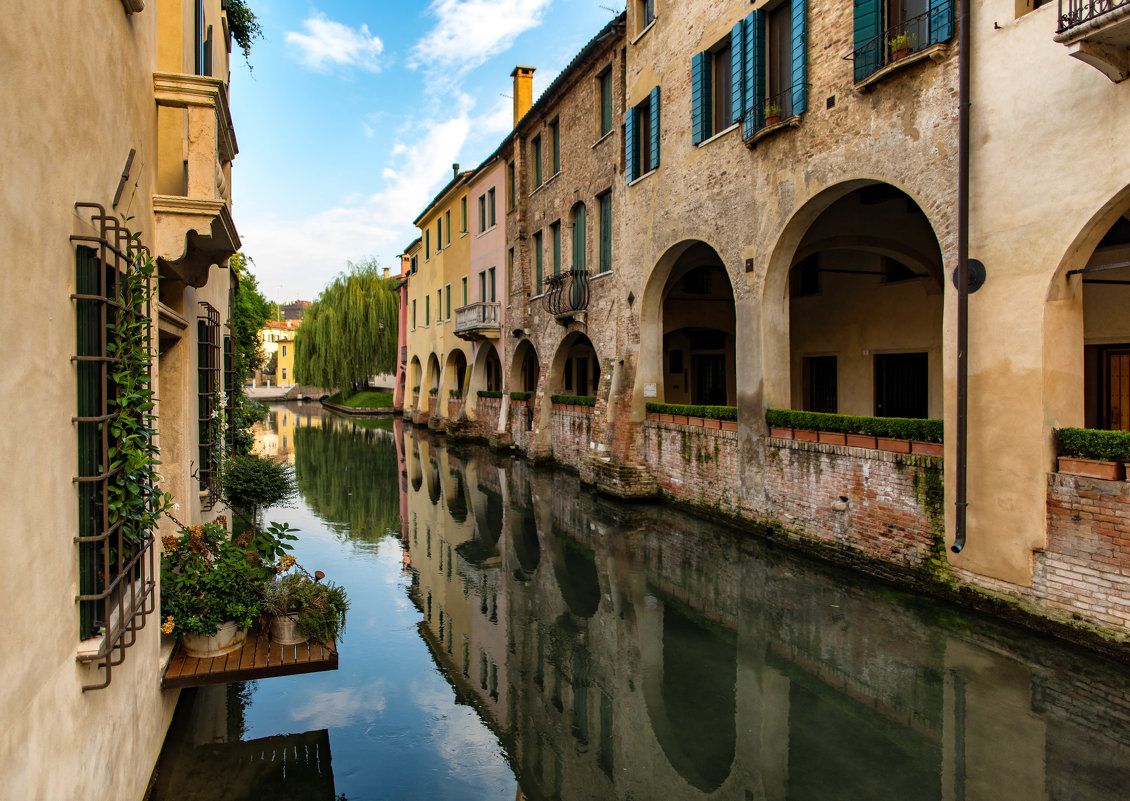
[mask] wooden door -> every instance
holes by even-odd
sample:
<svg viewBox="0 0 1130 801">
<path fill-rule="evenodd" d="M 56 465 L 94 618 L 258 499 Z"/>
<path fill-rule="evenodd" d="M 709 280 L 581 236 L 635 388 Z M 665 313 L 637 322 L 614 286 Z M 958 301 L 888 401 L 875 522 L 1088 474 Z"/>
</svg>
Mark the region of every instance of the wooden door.
<svg viewBox="0 0 1130 801">
<path fill-rule="evenodd" d="M 1130 346 L 1118 346 L 1104 349 L 1103 358 L 1105 392 L 1103 422 L 1106 429 L 1130 430 Z"/>
</svg>

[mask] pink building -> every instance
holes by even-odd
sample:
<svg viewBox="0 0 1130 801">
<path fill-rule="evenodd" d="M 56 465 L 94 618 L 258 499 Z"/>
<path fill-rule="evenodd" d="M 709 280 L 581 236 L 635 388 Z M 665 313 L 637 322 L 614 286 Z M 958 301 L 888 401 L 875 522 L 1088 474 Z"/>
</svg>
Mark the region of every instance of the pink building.
<svg viewBox="0 0 1130 801">
<path fill-rule="evenodd" d="M 398 339 L 398 352 L 394 396 L 394 408 L 401 410 L 404 406 L 406 389 L 408 314 L 408 283 L 416 261 L 416 254 L 420 247 L 420 237 L 412 242 L 401 256 L 401 280 L 398 286 L 399 300 Z"/>
</svg>

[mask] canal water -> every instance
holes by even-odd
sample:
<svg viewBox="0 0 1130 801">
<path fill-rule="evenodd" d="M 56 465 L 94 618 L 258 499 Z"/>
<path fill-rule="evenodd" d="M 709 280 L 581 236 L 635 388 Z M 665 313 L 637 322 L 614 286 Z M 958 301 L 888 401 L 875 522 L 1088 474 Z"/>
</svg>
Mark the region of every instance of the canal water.
<svg viewBox="0 0 1130 801">
<path fill-rule="evenodd" d="M 443 441 L 395 421 L 346 421 L 311 405 L 275 405 L 257 438 L 260 450 L 293 463 L 302 499 L 267 516 L 301 529 L 295 553 L 301 563 L 346 586 L 352 602 L 338 670 L 184 691 L 158 767 L 154 801 L 433 799 L 733 799 L 737 801 L 1009 801 L 1130 799 L 1130 672 L 1065 647 L 784 551 L 747 532 L 737 532 L 656 504 L 627 505 L 589 493 L 572 473 L 539 469 L 476 447 L 445 448 Z"/>
</svg>

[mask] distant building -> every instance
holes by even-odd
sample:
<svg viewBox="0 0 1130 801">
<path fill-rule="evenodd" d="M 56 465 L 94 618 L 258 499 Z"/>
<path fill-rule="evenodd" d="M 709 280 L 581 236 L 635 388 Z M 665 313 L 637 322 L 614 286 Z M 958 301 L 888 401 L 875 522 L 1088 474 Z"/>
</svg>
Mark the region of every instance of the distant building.
<svg viewBox="0 0 1130 801">
<path fill-rule="evenodd" d="M 280 314 L 282 321 L 302 321 L 307 310 L 312 304 L 311 302 L 299 300 L 291 303 L 281 304 L 279 307 Z"/>
<path fill-rule="evenodd" d="M 301 324 L 301 319 L 289 319 L 282 321 L 268 321 L 260 331 L 259 335 L 266 359 L 263 367 L 256 371 L 255 384 L 267 386 L 288 386 L 296 383 L 294 377 L 294 342 L 297 331 Z"/>
</svg>

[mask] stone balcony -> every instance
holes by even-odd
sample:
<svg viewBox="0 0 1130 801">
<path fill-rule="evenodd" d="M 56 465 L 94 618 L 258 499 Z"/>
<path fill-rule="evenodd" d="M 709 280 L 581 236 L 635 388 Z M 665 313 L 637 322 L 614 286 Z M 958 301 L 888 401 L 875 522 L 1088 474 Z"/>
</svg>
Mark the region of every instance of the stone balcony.
<svg viewBox="0 0 1130 801">
<path fill-rule="evenodd" d="M 1114 82 L 1120 82 L 1130 76 L 1130 0 L 1059 0 L 1057 32 L 1054 37 L 1055 41 L 1067 45 L 1069 55 L 1096 68 Z"/>
<path fill-rule="evenodd" d="M 231 217 L 230 164 L 238 150 L 230 114 L 226 84 L 221 79 L 203 76 L 159 72 L 154 74 L 154 93 L 158 114 L 158 153 L 157 190 L 153 198 L 156 227 L 156 249 L 164 274 L 171 272 L 186 284 L 199 287 L 206 283 L 209 269 L 214 264 L 222 264 L 239 249 L 240 241 Z"/>
<path fill-rule="evenodd" d="M 456 309 L 455 316 L 455 335 L 466 340 L 498 339 L 500 334 L 500 302 L 476 302 Z"/>
</svg>

